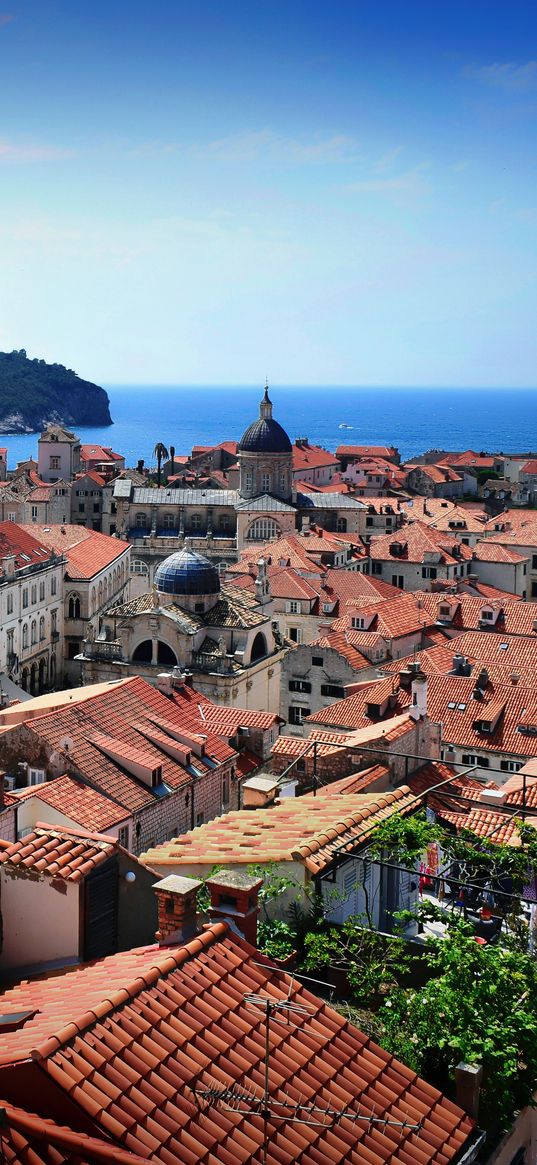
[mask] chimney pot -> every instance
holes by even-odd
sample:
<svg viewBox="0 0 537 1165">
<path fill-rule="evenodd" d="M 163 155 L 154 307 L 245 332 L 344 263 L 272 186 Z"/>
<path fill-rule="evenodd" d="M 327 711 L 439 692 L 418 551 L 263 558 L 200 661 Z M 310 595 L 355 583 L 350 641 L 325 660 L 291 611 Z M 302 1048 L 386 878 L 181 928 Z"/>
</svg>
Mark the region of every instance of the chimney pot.
<svg viewBox="0 0 537 1165">
<path fill-rule="evenodd" d="M 210 906 L 209 911 L 211 919 L 226 921 L 232 930 L 239 934 L 255 948 L 257 944 L 257 924 L 259 912 L 259 891 L 264 878 L 253 877 L 241 869 L 221 870 L 222 871 L 205 881 L 210 895 Z"/>
<path fill-rule="evenodd" d="M 477 1064 L 468 1064 L 461 1061 L 455 1068 L 456 1092 L 456 1103 L 472 1118 L 477 1121 L 483 1071 L 482 1066 Z"/>
<path fill-rule="evenodd" d="M 153 888 L 157 899 L 158 923 L 157 940 L 161 946 L 179 944 L 191 938 L 197 932 L 197 892 L 202 884 L 200 880 L 174 875 L 170 875 L 154 884 Z"/>
</svg>

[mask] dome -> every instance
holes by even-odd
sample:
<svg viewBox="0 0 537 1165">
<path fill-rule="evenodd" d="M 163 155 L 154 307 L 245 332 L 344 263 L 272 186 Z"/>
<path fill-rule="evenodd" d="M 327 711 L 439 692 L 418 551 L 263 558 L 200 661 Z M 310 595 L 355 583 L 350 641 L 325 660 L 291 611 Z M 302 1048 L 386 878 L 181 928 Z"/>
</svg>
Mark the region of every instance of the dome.
<svg viewBox="0 0 537 1165">
<path fill-rule="evenodd" d="M 160 564 L 155 574 L 155 585 L 158 592 L 176 596 L 214 595 L 220 593 L 220 581 L 217 569 L 206 557 L 186 547 L 171 555 Z"/>
<path fill-rule="evenodd" d="M 272 405 L 268 395 L 269 390 L 265 389 L 265 394 L 260 406 L 260 417 L 249 426 L 244 433 L 239 443 L 239 451 L 251 453 L 289 453 L 292 449 L 291 441 L 282 426 L 272 418 Z"/>
</svg>

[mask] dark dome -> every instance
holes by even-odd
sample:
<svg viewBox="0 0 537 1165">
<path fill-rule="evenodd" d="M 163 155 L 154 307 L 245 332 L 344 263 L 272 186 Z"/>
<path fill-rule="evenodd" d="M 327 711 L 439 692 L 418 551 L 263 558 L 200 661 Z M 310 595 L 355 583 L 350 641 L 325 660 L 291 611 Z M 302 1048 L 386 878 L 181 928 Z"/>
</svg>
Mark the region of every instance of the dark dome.
<svg viewBox="0 0 537 1165">
<path fill-rule="evenodd" d="M 207 595 L 220 593 L 220 581 L 217 569 L 209 560 L 202 555 L 186 547 L 168 557 L 158 567 L 155 576 L 155 585 L 158 592 L 178 596 Z"/>
<path fill-rule="evenodd" d="M 290 452 L 292 448 L 289 436 L 278 422 L 271 418 L 262 418 L 252 423 L 244 433 L 239 444 L 239 451 L 279 453 Z"/>
</svg>

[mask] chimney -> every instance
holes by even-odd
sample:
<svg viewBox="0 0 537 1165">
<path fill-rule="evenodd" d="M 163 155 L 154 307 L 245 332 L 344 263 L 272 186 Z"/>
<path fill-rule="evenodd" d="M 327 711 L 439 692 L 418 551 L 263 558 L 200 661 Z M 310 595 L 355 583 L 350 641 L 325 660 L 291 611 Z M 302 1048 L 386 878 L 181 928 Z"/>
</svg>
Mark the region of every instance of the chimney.
<svg viewBox="0 0 537 1165">
<path fill-rule="evenodd" d="M 302 534 L 310 532 L 310 518 L 307 514 L 302 516 L 301 530 Z"/>
<path fill-rule="evenodd" d="M 477 1120 L 483 1071 L 482 1066 L 477 1064 L 468 1064 L 461 1061 L 455 1068 L 456 1092 L 456 1102 L 472 1119 Z"/>
<path fill-rule="evenodd" d="M 173 692 L 173 681 L 171 673 L 160 673 L 157 675 L 156 686 L 158 691 L 167 696 L 171 696 Z"/>
<path fill-rule="evenodd" d="M 412 703 L 410 709 L 410 716 L 415 720 L 424 719 L 427 715 L 427 698 L 428 680 L 424 673 L 421 671 L 414 675 L 411 687 L 412 697 Z"/>
<path fill-rule="evenodd" d="M 155 936 L 160 946 L 179 944 L 191 938 L 197 932 L 197 892 L 202 884 L 199 880 L 184 877 L 173 874 L 155 883 L 153 887 L 157 899 L 158 929 Z"/>
<path fill-rule="evenodd" d="M 258 897 L 263 878 L 253 877 L 241 869 L 222 870 L 205 882 L 210 894 L 210 905 L 209 912 L 212 920 L 222 920 L 227 922 L 232 930 L 240 935 L 253 946 L 257 946 L 257 923 L 259 911 Z"/>
<path fill-rule="evenodd" d="M 13 578 L 15 574 L 16 556 L 12 554 L 8 554 L 2 559 L 4 572 L 6 578 Z"/>
<path fill-rule="evenodd" d="M 171 467 L 170 470 L 172 476 L 175 471 L 175 447 L 171 445 L 169 451 L 171 463 Z"/>
</svg>

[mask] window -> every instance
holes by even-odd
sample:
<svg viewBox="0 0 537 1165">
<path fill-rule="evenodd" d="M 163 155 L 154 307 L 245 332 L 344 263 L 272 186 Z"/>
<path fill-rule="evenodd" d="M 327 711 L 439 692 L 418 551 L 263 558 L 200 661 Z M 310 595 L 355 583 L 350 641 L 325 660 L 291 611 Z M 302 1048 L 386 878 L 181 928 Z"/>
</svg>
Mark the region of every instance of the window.
<svg viewBox="0 0 537 1165">
<path fill-rule="evenodd" d="M 57 580 L 55 576 L 54 575 L 51 579 L 51 596 L 52 596 L 56 595 L 57 589 Z"/>
<path fill-rule="evenodd" d="M 13 593 L 8 593 L 7 598 L 7 614 L 12 614 L 13 612 Z"/>
<path fill-rule="evenodd" d="M 489 758 L 485 757 L 481 757 L 475 754 L 462 754 L 462 763 L 468 765 L 478 765 L 482 768 L 488 768 L 490 764 Z"/>
<path fill-rule="evenodd" d="M 31 627 L 31 644 L 33 645 L 37 643 L 37 624 L 36 620 L 32 620 Z"/>
<path fill-rule="evenodd" d="M 196 815 L 196 825 L 199 826 L 203 824 L 204 820 L 204 814 L 205 813 L 201 812 Z"/>
<path fill-rule="evenodd" d="M 281 473 L 283 474 L 280 474 L 280 491 L 283 492 L 286 490 L 287 486 L 287 478 L 285 473 Z"/>
<path fill-rule="evenodd" d="M 31 508 L 31 519 L 33 522 L 37 521 L 38 517 L 38 509 L 37 505 L 32 505 Z"/>
<path fill-rule="evenodd" d="M 352 617 L 351 622 L 352 627 L 356 629 L 364 629 L 365 625 L 364 617 Z"/>
<path fill-rule="evenodd" d="M 78 505 L 78 512 L 80 513 L 84 513 L 85 511 L 85 504 L 84 502 L 80 502 Z"/>
<path fill-rule="evenodd" d="M 437 568 L 433 567 L 423 566 L 422 569 L 422 577 L 426 579 L 437 579 Z"/>
<path fill-rule="evenodd" d="M 10 629 L 7 633 L 7 650 L 8 656 L 14 654 L 14 630 Z"/>
<path fill-rule="evenodd" d="M 227 805 L 229 802 L 229 778 L 228 774 L 223 774 L 222 781 L 222 799 L 223 805 Z"/>
<path fill-rule="evenodd" d="M 190 523 L 192 531 L 201 531 L 203 523 L 202 516 L 199 514 L 194 514 L 191 519 L 191 523 Z"/>
<path fill-rule="evenodd" d="M 148 524 L 147 519 L 145 513 L 137 512 L 135 519 L 135 525 L 138 529 L 142 528 L 146 528 Z"/>
<path fill-rule="evenodd" d="M 391 581 L 393 586 L 397 587 L 402 590 L 404 586 L 404 580 L 403 576 L 393 575 Z"/>
<path fill-rule="evenodd" d="M 331 612 L 333 604 L 329 603 L 323 603 L 322 605 L 322 609 L 323 613 L 328 614 Z"/>
<path fill-rule="evenodd" d="M 316 656 L 312 656 L 312 666 L 321 667 L 325 666 L 324 665 L 324 661 L 323 657 Z"/>
<path fill-rule="evenodd" d="M 295 600 L 289 600 L 287 605 L 287 609 L 289 613 L 301 613 L 301 605 L 299 601 Z"/>
<path fill-rule="evenodd" d="M 310 715 L 310 710 L 309 708 L 294 706 L 295 705 L 289 707 L 288 712 L 288 717 L 290 725 L 301 726 L 305 718 Z"/>
<path fill-rule="evenodd" d="M 523 766 L 523 762 L 511 761 L 500 761 L 500 769 L 505 772 L 514 773 L 518 772 Z"/>
<path fill-rule="evenodd" d="M 15 523 L 16 519 L 16 514 L 13 512 L 8 512 L 8 521 Z"/>
<path fill-rule="evenodd" d="M 252 478 L 252 472 L 248 470 L 245 474 L 245 488 L 248 490 L 252 488 L 253 481 Z"/>
<path fill-rule="evenodd" d="M 67 656 L 69 660 L 72 660 L 81 653 L 81 645 L 79 641 L 72 640 L 67 643 Z"/>
<path fill-rule="evenodd" d="M 51 633 L 57 633 L 57 611 L 53 610 L 51 613 Z"/>
<path fill-rule="evenodd" d="M 40 641 L 44 640 L 45 636 L 45 617 L 41 615 L 39 623 L 39 637 Z"/>
<path fill-rule="evenodd" d="M 377 575 L 382 575 L 382 563 L 379 561 L 371 561 L 371 573 Z"/>
<path fill-rule="evenodd" d="M 172 512 L 168 512 L 164 514 L 163 525 L 164 529 L 172 529 L 174 526 L 174 516 Z"/>
<path fill-rule="evenodd" d="M 28 588 L 24 588 L 22 594 L 22 605 L 23 609 L 27 609 L 29 600 L 28 597 Z"/>
<path fill-rule="evenodd" d="M 124 826 L 119 828 L 118 833 L 118 841 L 119 845 L 126 849 L 130 848 L 129 847 L 129 826 Z"/>
<path fill-rule="evenodd" d="M 254 541 L 267 541 L 278 538 L 281 534 L 281 530 L 277 523 L 272 518 L 261 518 L 255 520 L 249 528 L 246 535 L 247 540 Z"/>
<path fill-rule="evenodd" d="M 537 570 L 537 554 L 532 555 L 532 568 L 533 570 Z"/>
<path fill-rule="evenodd" d="M 338 517 L 336 523 L 336 531 L 345 533 L 347 530 L 347 520 L 343 517 Z"/>
<path fill-rule="evenodd" d="M 61 460 L 59 456 L 50 456 L 50 470 L 59 470 L 61 465 Z"/>
<path fill-rule="evenodd" d="M 262 493 L 269 493 L 271 486 L 271 474 L 267 473 L 261 473 L 261 489 Z"/>
<path fill-rule="evenodd" d="M 23 649 L 27 648 L 29 643 L 29 632 L 28 625 L 24 625 L 22 632 L 22 645 Z"/>
<path fill-rule="evenodd" d="M 366 527 L 372 527 L 374 524 L 374 518 L 372 517 L 366 517 Z"/>
<path fill-rule="evenodd" d="M 341 698 L 345 698 L 345 689 L 339 685 L 331 684 L 321 684 L 321 695 L 325 697 Z"/>
<path fill-rule="evenodd" d="M 31 601 L 32 605 L 36 603 L 37 601 L 37 587 L 36 585 L 32 585 L 31 590 Z"/>
<path fill-rule="evenodd" d="M 81 604 L 79 594 L 74 593 L 69 596 L 68 603 L 68 618 L 73 619 L 79 619 L 81 615 Z"/>
<path fill-rule="evenodd" d="M 39 587 L 39 597 L 40 601 L 44 601 L 45 597 L 45 581 L 41 580 Z"/>
<path fill-rule="evenodd" d="M 289 639 L 293 642 L 298 644 L 302 644 L 302 629 L 297 627 L 289 627 L 288 632 Z"/>
<path fill-rule="evenodd" d="M 308 681 L 300 679 L 291 679 L 289 682 L 289 691 L 298 692 L 311 693 L 312 687 L 311 683 Z"/>
</svg>

